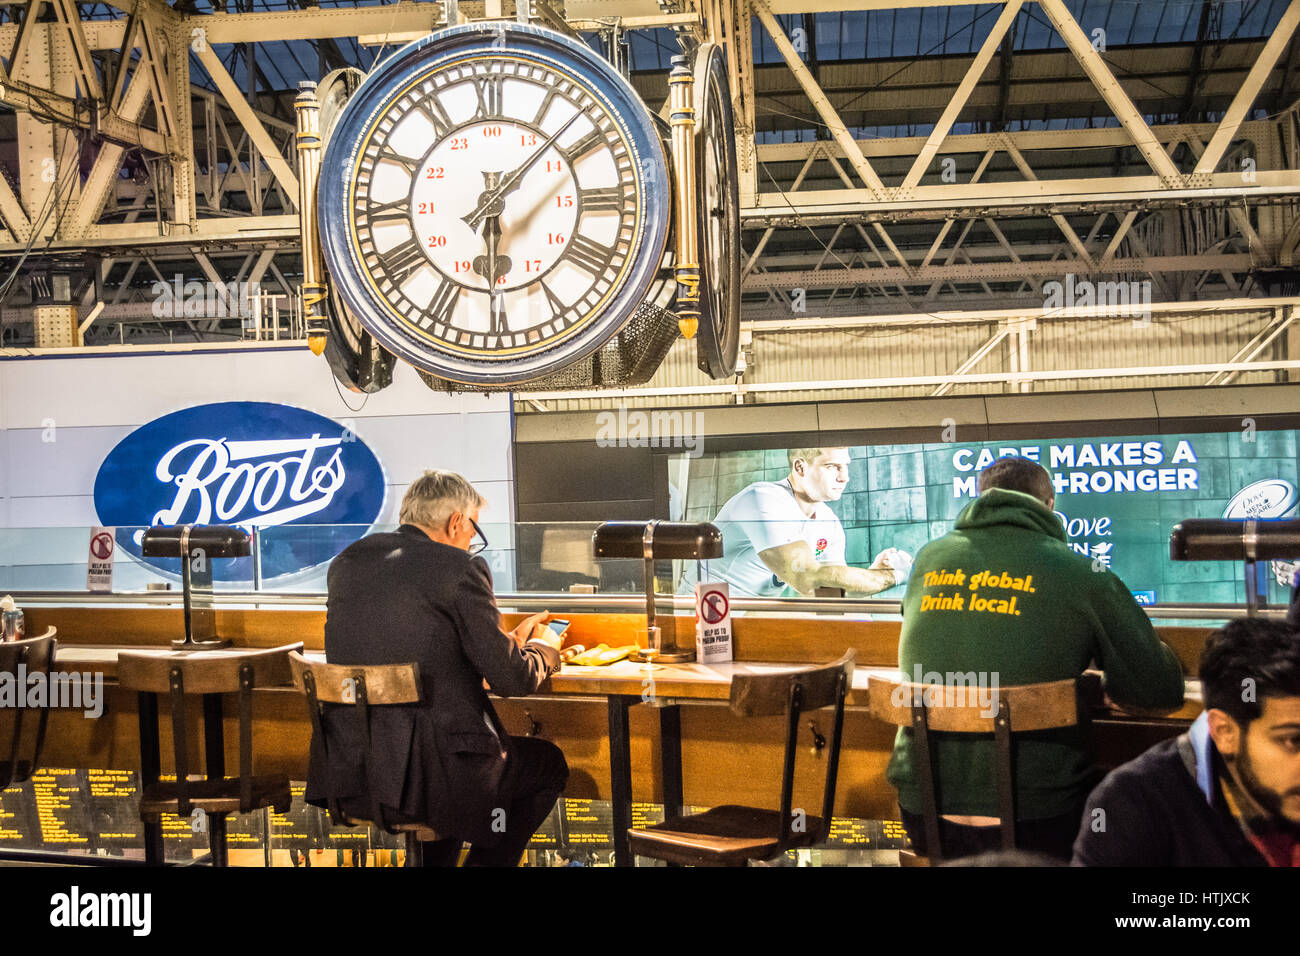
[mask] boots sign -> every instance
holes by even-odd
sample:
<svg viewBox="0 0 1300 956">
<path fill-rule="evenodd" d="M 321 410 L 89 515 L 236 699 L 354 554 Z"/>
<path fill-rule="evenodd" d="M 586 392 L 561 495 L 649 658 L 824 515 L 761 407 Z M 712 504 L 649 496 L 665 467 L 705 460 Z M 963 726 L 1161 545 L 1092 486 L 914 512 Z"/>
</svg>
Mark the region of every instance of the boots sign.
<svg viewBox="0 0 1300 956">
<path fill-rule="evenodd" d="M 121 440 L 103 460 L 95 480 L 94 503 L 101 525 L 117 528 L 117 545 L 125 551 L 164 570 L 179 574 L 179 559 L 142 559 L 140 543 L 144 528 L 156 525 L 203 524 L 237 525 L 259 533 L 263 580 L 295 574 L 330 560 L 348 544 L 365 534 L 383 510 L 386 480 L 376 455 L 352 431 L 324 416 L 291 406 L 254 402 L 225 402 L 194 407 L 167 415 L 141 426 Z M 215 579 L 235 582 L 252 580 L 252 557 L 214 562 Z"/>
</svg>

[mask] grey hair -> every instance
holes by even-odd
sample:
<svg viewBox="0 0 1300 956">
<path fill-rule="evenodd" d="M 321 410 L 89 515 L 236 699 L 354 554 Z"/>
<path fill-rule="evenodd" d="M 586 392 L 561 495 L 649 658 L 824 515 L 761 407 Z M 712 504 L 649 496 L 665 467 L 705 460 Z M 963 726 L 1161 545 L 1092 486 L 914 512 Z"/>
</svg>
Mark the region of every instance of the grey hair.
<svg viewBox="0 0 1300 956">
<path fill-rule="evenodd" d="M 399 517 L 400 523 L 440 529 L 455 512 L 467 513 L 472 507 L 481 507 L 487 502 L 462 475 L 445 470 L 427 470 L 411 484 L 402 499 Z"/>
</svg>

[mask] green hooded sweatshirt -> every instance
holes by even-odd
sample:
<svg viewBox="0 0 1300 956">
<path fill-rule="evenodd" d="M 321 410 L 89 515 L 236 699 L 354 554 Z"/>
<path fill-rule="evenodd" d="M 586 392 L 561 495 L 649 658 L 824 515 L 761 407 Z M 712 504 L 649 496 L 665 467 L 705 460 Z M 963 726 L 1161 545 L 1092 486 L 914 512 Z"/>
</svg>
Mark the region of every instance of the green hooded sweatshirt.
<svg viewBox="0 0 1300 956">
<path fill-rule="evenodd" d="M 994 713 L 993 680 L 999 687 L 1074 678 L 1091 665 L 1104 670 L 1106 692 L 1117 704 L 1149 709 L 1176 709 L 1184 699 L 1184 682 L 1179 660 L 1156 636 L 1149 620 L 1118 576 L 1068 547 L 1064 528 L 1055 513 L 1032 495 L 991 488 L 963 510 L 952 532 L 926 545 L 918 553 L 903 602 L 899 665 L 908 680 L 933 683 L 975 682 Z M 1086 748 L 1086 727 L 1017 734 L 1013 747 L 1018 820 L 1044 819 L 1078 810 L 1095 780 Z M 998 816 L 993 736 L 935 733 L 939 813 Z M 910 727 L 899 729 L 886 777 L 898 790 L 900 806 L 919 815 L 923 807 Z"/>
</svg>

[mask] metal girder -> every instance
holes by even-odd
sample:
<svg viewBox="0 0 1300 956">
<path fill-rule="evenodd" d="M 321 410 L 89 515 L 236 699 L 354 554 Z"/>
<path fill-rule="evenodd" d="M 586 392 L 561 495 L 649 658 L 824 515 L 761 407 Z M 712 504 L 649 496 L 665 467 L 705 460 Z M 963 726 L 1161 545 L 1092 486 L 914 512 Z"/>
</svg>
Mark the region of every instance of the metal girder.
<svg viewBox="0 0 1300 956">
<path fill-rule="evenodd" d="M 1090 261 L 1055 259 L 1046 260 L 956 263 L 918 267 L 880 267 L 826 270 L 795 270 L 752 274 L 743 282 L 746 293 L 772 289 L 820 289 L 859 284 L 1000 279 L 1004 280 L 1029 277 L 1059 278 L 1067 274 L 1084 275 L 1098 274 L 1099 268 Z M 1135 257 L 1111 260 L 1105 273 L 1152 273 L 1216 270 L 1247 271 L 1254 265 L 1249 253 L 1218 253 L 1196 255 Z"/>
<path fill-rule="evenodd" d="M 1066 322 L 1082 319 L 1113 319 L 1126 322 L 1138 317 L 1178 314 L 1193 312 L 1214 315 L 1226 313 L 1255 312 L 1300 308 L 1300 297 L 1283 297 L 1218 299 L 1193 302 L 1154 302 L 1138 306 L 1120 305 L 1079 306 L 1068 310 L 1047 311 L 1040 306 L 1033 308 L 934 310 L 925 312 L 825 317 L 805 316 L 777 320 L 743 321 L 742 329 L 756 335 L 768 335 L 866 328 L 883 328 L 1008 323 L 1031 317 L 1044 322 Z"/>
<path fill-rule="evenodd" d="M 1051 20 L 1058 33 L 1075 56 L 1114 114 L 1128 132 L 1136 146 L 1156 173 L 1168 181 L 1181 180 L 1181 174 L 1161 146 L 1149 127 L 1111 71 L 1067 9 L 1063 0 L 1039 0 L 1040 6 Z"/>
<path fill-rule="evenodd" d="M 604 390 L 534 391 L 515 391 L 515 401 L 540 402 L 570 400 L 630 400 L 661 397 L 674 398 L 711 395 L 732 396 L 743 393 L 764 394 L 807 392 L 861 391 L 950 385 L 1004 385 L 1010 377 L 1007 372 L 980 373 L 898 376 L 835 380 L 821 380 L 688 386 L 649 387 Z M 1024 382 L 1053 381 L 1085 381 L 1211 374 L 1222 372 L 1264 372 L 1300 369 L 1300 359 L 1279 361 L 1226 363 L 1218 362 L 1114 368 L 1078 368 L 1020 372 L 1016 377 Z"/>
<path fill-rule="evenodd" d="M 885 186 L 848 133 L 846 126 L 837 114 L 814 77 L 802 61 L 767 5 L 766 0 L 749 0 L 752 9 L 774 41 L 778 49 L 834 139 L 865 184 L 873 200 L 880 198 Z"/>
<path fill-rule="evenodd" d="M 1276 28 L 1267 41 L 1193 171 L 1195 175 L 1206 175 L 1214 171 L 1258 96 L 1264 83 L 1300 22 L 1300 0 L 1292 0 Z"/>
<path fill-rule="evenodd" d="M 1008 0 L 993 27 L 932 132 L 919 152 L 902 184 L 903 189 L 909 189 L 917 185 L 947 136 L 971 93 L 981 78 L 998 47 L 1017 16 L 1023 4 L 1023 0 Z"/>
<path fill-rule="evenodd" d="M 125 150 L 120 144 L 106 141 L 98 155 L 83 187 L 82 194 L 66 221 L 66 236 L 82 235 L 98 219 L 109 196 L 109 190 L 117 181 L 122 158 Z M 145 108 L 150 88 L 149 84 L 133 82 L 118 106 L 119 115 L 128 121 L 137 120 Z"/>
<path fill-rule="evenodd" d="M 742 210 L 742 226 L 748 229 L 784 224 L 850 221 L 889 221 L 902 218 L 941 218 L 952 215 L 977 217 L 1074 208 L 1099 210 L 1114 205 L 1126 208 L 1162 202 L 1253 203 L 1286 200 L 1300 195 L 1300 170 L 1256 171 L 1254 183 L 1244 183 L 1240 174 L 1214 174 L 1204 187 L 1165 188 L 1157 177 L 1118 177 L 1107 180 L 1041 180 L 1014 182 L 981 182 L 978 186 L 946 185 L 916 187 L 911 199 L 877 200 L 865 189 L 809 190 L 795 194 L 767 193 L 758 195 L 756 205 Z"/>
<path fill-rule="evenodd" d="M 205 43 L 196 52 L 200 61 L 213 79 L 228 105 L 243 125 L 277 180 L 285 191 L 290 202 L 296 209 L 298 193 L 297 177 L 279 151 L 280 147 L 272 138 L 209 44 Z"/>
</svg>

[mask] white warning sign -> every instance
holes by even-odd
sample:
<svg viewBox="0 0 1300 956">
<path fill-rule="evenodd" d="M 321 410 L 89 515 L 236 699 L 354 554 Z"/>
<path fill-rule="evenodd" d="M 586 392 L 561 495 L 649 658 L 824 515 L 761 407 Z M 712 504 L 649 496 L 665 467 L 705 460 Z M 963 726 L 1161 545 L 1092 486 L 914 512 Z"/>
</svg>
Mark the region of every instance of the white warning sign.
<svg viewBox="0 0 1300 956">
<path fill-rule="evenodd" d="M 113 559 L 115 548 L 115 528 L 93 527 L 91 531 L 88 554 L 87 575 L 87 590 L 91 592 L 112 592 Z"/>
<path fill-rule="evenodd" d="M 702 582 L 696 585 L 695 595 L 697 659 L 702 663 L 730 662 L 733 658 L 732 626 L 730 605 L 729 584 Z"/>
</svg>

